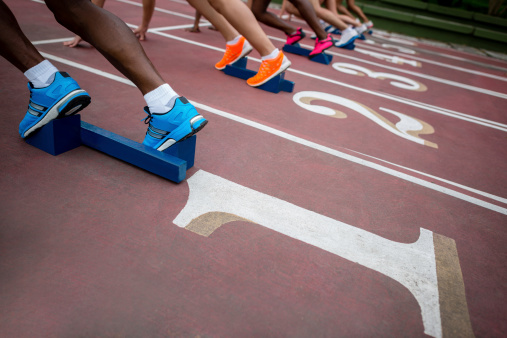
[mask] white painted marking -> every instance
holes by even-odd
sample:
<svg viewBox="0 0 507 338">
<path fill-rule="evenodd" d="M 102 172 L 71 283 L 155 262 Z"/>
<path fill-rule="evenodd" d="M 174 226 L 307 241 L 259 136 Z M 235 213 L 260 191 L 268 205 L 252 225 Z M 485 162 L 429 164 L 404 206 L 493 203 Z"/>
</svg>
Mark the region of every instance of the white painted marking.
<svg viewBox="0 0 507 338">
<path fill-rule="evenodd" d="M 32 44 L 35 45 L 39 45 L 57 43 L 61 43 L 67 41 L 69 41 L 73 39 L 73 37 L 68 37 L 70 38 L 51 39 L 47 40 L 43 40 L 33 41 Z"/>
<path fill-rule="evenodd" d="M 186 25 L 170 26 L 155 28 L 151 28 L 147 31 L 149 32 L 153 32 L 157 31 L 158 32 L 163 31 L 176 30 L 188 28 L 191 28 L 195 25 L 191 24 L 184 24 Z M 199 26 L 211 26 L 211 23 L 205 23 L 200 23 Z"/>
<path fill-rule="evenodd" d="M 396 80 L 389 83 L 398 88 L 416 91 L 421 90 L 425 90 L 426 87 L 415 81 L 411 79 L 397 75 L 388 73 L 380 72 L 374 72 L 364 67 L 352 64 L 346 63 L 337 62 L 333 63 L 332 67 L 337 70 L 344 73 L 354 75 L 366 75 L 373 78 L 383 79 L 381 80 L 387 79 Z"/>
<path fill-rule="evenodd" d="M 502 203 L 507 204 L 507 199 L 472 188 L 444 179 L 419 171 L 406 167 L 387 161 L 382 159 L 359 152 L 353 150 L 349 150 L 361 155 L 367 157 L 386 163 L 390 165 L 398 167 L 403 169 L 409 171 L 425 176 L 433 180 L 437 180 L 443 182 L 447 184 L 452 185 L 461 189 L 466 190 L 471 192 L 491 199 Z"/>
<path fill-rule="evenodd" d="M 293 100 L 297 105 L 314 113 L 330 116 L 336 116 L 336 110 L 324 106 L 307 103 L 306 98 L 328 101 L 348 108 L 360 114 L 395 135 L 421 145 L 425 145 L 425 140 L 418 136 L 414 136 L 411 132 L 423 130 L 423 125 L 417 120 L 409 116 L 389 109 L 379 108 L 398 117 L 400 120 L 396 125 L 386 123 L 377 112 L 368 107 L 354 101 L 335 95 L 313 91 L 304 91 L 296 93 L 293 97 Z"/>
<path fill-rule="evenodd" d="M 507 81 L 507 77 L 503 77 L 483 72 L 461 67 L 432 60 L 415 56 L 411 56 L 412 59 L 442 67 L 460 71 L 463 72 L 481 76 L 503 81 Z M 383 52 L 386 52 L 386 50 L 368 45 L 362 45 L 362 47 Z M 406 56 L 405 54 L 399 53 L 392 51 L 388 51 L 395 55 Z"/>
<path fill-rule="evenodd" d="M 507 209 L 498 206 L 433 183 L 406 174 L 380 165 L 315 143 L 264 125 L 199 103 L 191 101 L 193 105 L 199 108 L 215 114 L 258 129 L 308 147 L 331 155 L 384 173 L 448 195 L 502 214 L 507 214 Z M 90 67 L 46 53 L 42 53 L 44 57 L 59 62 L 123 83 L 133 86 L 135 86 L 130 80 Z M 486 193 L 480 192 L 479 194 L 484 196 Z"/>
<path fill-rule="evenodd" d="M 356 47 L 353 51 L 360 53 L 385 61 L 396 64 L 407 64 L 418 68 L 422 67 L 421 63 L 415 60 L 413 60 L 407 59 L 403 57 L 393 56 L 382 53 L 370 51 Z"/>
<path fill-rule="evenodd" d="M 477 61 L 470 59 L 449 54 L 437 52 L 433 52 L 433 54 L 446 58 L 453 59 L 453 60 L 467 62 L 476 63 Z M 404 41 L 399 39 L 391 38 L 387 38 L 382 36 L 376 35 L 378 38 L 396 42 L 404 43 Z M 494 65 L 496 66 L 492 66 L 497 70 L 502 71 L 507 71 L 507 68 L 502 67 L 498 66 Z M 482 63 L 486 63 L 488 62 L 488 58 L 483 56 L 484 62 L 480 62 Z M 368 41 L 372 41 L 374 45 L 376 43 L 375 42 L 371 40 Z"/>
<path fill-rule="evenodd" d="M 295 239 L 314 246 L 392 278 L 408 289 L 416 299 L 420 307 L 425 333 L 434 337 L 442 337 L 437 276 L 432 231 L 420 228 L 420 238 L 414 243 L 408 244 L 392 241 L 347 224 L 313 212 L 276 198 L 253 190 L 207 172 L 200 170 L 187 180 L 190 189 L 188 203 L 173 221 L 177 226 L 186 227 L 193 219 L 211 212 L 223 212 L 233 214 Z"/>
<path fill-rule="evenodd" d="M 125 78 L 106 72 L 84 65 L 62 58 L 44 52 L 40 52 L 42 56 L 48 59 L 68 65 L 79 69 L 84 70 L 109 79 L 122 83 L 135 87 L 133 82 Z"/>
<path fill-rule="evenodd" d="M 155 11 L 156 11 L 172 15 L 185 18 L 194 20 L 195 18 L 194 16 L 190 16 L 185 14 L 182 14 L 177 12 L 171 11 L 157 7 L 155 7 Z M 140 7 L 142 7 L 142 3 L 126 0 L 115 0 L 117 1 L 128 4 Z"/>
</svg>

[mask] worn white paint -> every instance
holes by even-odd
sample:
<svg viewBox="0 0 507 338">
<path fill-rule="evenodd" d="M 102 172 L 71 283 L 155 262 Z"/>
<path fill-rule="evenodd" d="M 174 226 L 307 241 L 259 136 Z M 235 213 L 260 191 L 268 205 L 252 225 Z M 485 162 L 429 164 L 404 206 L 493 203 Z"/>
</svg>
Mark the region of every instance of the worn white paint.
<svg viewBox="0 0 507 338">
<path fill-rule="evenodd" d="M 432 231 L 420 228 L 420 238 L 414 243 L 406 244 L 389 240 L 355 227 L 248 188 L 207 172 L 200 170 L 187 180 L 190 189 L 189 198 L 186 205 L 173 222 L 180 227 L 187 227 L 192 220 L 207 213 L 222 212 L 236 215 L 273 230 L 324 250 L 378 272 L 395 280 L 408 289 L 416 299 L 420 307 L 425 333 L 434 337 L 441 337 L 442 333 L 435 257 Z"/>
<path fill-rule="evenodd" d="M 311 100 L 324 100 L 350 109 L 360 114 L 390 132 L 400 137 L 422 145 L 431 145 L 436 146 L 435 144 L 426 141 L 413 133 L 416 132 L 423 133 L 424 127 L 420 121 L 412 117 L 392 110 L 380 107 L 380 109 L 398 117 L 401 120 L 395 124 L 390 123 L 377 112 L 370 108 L 357 102 L 335 95 L 313 91 L 303 91 L 296 93 L 293 97 L 293 101 L 298 105 L 303 108 L 316 113 L 329 116 L 335 116 L 338 114 L 346 115 L 343 113 L 327 107 L 313 104 L 309 104 Z"/>
<path fill-rule="evenodd" d="M 332 67 L 338 71 L 348 74 L 362 76 L 366 75 L 369 77 L 379 79 L 391 79 L 390 84 L 395 87 L 415 91 L 423 91 L 427 90 L 426 86 L 425 86 L 418 82 L 408 78 L 401 76 L 389 73 L 381 72 L 376 72 L 372 71 L 367 68 L 358 65 L 347 63 L 337 62 L 333 63 Z"/>
<path fill-rule="evenodd" d="M 413 60 L 407 59 L 403 57 L 393 56 L 382 53 L 370 51 L 360 48 L 355 47 L 357 48 L 353 49 L 357 52 L 379 59 L 392 63 L 401 65 L 405 64 L 420 68 L 421 67 L 421 63 L 415 60 Z"/>
</svg>

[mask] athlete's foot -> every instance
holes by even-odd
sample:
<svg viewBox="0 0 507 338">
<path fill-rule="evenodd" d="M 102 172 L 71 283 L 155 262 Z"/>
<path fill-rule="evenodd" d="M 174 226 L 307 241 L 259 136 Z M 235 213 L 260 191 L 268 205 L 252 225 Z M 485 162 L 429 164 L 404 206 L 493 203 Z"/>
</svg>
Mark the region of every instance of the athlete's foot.
<svg viewBox="0 0 507 338">
<path fill-rule="evenodd" d="M 354 40 L 358 38 L 360 36 L 359 35 L 355 30 L 351 28 L 347 28 L 346 30 L 342 31 L 342 34 L 340 40 L 338 40 L 335 44 L 336 47 L 340 47 L 341 48 L 346 46 L 354 42 Z"/>
<path fill-rule="evenodd" d="M 34 88 L 31 82 L 27 83 L 30 91 L 30 100 L 27 112 L 19 126 L 19 133 L 22 138 L 26 138 L 39 129 L 54 119 L 72 115 L 78 112 L 87 106 L 92 101 L 87 92 L 81 89 L 75 80 L 73 80 L 66 72 L 57 72 L 53 81 L 49 86 L 42 88 Z"/>
<path fill-rule="evenodd" d="M 143 144 L 160 151 L 163 151 L 177 142 L 182 141 L 193 135 L 202 129 L 206 125 L 208 121 L 196 111 L 195 107 L 184 97 L 178 97 L 172 109 L 165 113 L 159 114 L 150 112 L 147 106 L 144 109 L 148 116 L 145 120 L 145 124 L 149 124 Z"/>
<path fill-rule="evenodd" d="M 303 30 L 299 27 L 298 27 L 296 31 L 296 32 L 293 33 L 289 35 L 290 34 L 285 34 L 287 35 L 287 39 L 286 44 L 291 45 L 292 45 L 298 42 L 303 39 L 306 35 Z"/>
<path fill-rule="evenodd" d="M 223 57 L 214 67 L 219 70 L 223 70 L 226 66 L 232 64 L 250 53 L 253 49 L 249 42 L 243 37 L 240 37 L 239 41 L 236 44 L 232 45 L 227 44 L 225 53 Z"/>
<path fill-rule="evenodd" d="M 335 42 L 330 33 L 327 36 L 327 38 L 323 40 L 318 40 L 320 39 L 316 38 L 315 47 L 309 55 L 310 58 L 322 53 L 326 50 L 333 46 Z"/>
<path fill-rule="evenodd" d="M 271 59 L 263 60 L 260 66 L 258 73 L 253 77 L 247 80 L 247 84 L 253 87 L 259 86 L 265 83 L 277 75 L 285 71 L 291 64 L 291 63 L 284 54 L 280 51 L 276 58 Z"/>
</svg>

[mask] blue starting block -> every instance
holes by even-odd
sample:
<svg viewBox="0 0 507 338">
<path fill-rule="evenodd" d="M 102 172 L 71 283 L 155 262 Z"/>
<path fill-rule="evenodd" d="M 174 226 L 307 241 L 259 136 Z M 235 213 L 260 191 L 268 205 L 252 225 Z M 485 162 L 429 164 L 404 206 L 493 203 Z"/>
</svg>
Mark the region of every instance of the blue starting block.
<svg viewBox="0 0 507 338">
<path fill-rule="evenodd" d="M 285 73 L 284 71 L 273 78 L 257 88 L 274 93 L 278 93 L 281 91 L 292 92 L 294 88 L 294 82 L 290 81 L 284 79 Z M 247 62 L 247 58 L 243 57 L 231 65 L 227 65 L 225 69 L 223 70 L 225 74 L 246 80 L 256 75 L 257 72 L 250 70 L 246 68 Z"/>
<path fill-rule="evenodd" d="M 177 143 L 162 152 L 80 120 L 80 114 L 51 121 L 34 134 L 25 140 L 29 144 L 55 156 L 78 147 L 84 145 L 148 171 L 177 183 L 185 179 L 187 170 L 194 165 L 196 141 L 196 135 Z"/>
<path fill-rule="evenodd" d="M 310 51 L 312 50 L 301 47 L 299 43 L 292 44 L 294 45 L 285 44 L 283 48 L 283 51 L 294 54 L 305 56 L 309 58 L 312 61 L 328 65 L 332 61 L 333 57 L 330 55 L 325 53 L 325 52 L 318 54 L 315 56 L 310 56 Z"/>
</svg>

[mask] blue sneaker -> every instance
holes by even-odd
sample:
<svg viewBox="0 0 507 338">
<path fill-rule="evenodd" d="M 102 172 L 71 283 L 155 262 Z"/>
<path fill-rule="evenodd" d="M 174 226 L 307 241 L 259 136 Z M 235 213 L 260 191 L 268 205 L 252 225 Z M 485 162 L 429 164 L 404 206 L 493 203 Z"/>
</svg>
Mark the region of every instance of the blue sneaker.
<svg viewBox="0 0 507 338">
<path fill-rule="evenodd" d="M 149 108 L 145 106 L 144 110 L 148 115 L 145 120 L 145 124 L 149 124 L 143 144 L 160 151 L 163 151 L 175 143 L 184 140 L 198 132 L 206 125 L 208 121 L 196 111 L 193 105 L 184 97 L 177 98 L 173 107 L 170 111 L 162 114 L 150 113 Z"/>
<path fill-rule="evenodd" d="M 45 88 L 34 88 L 31 82 L 27 83 L 30 91 L 30 100 L 26 115 L 21 122 L 19 126 L 19 132 L 22 138 L 25 138 L 54 119 L 72 115 L 86 107 L 92 101 L 87 92 L 81 89 L 75 80 L 73 80 L 66 72 L 56 72 L 54 82 Z"/>
</svg>

